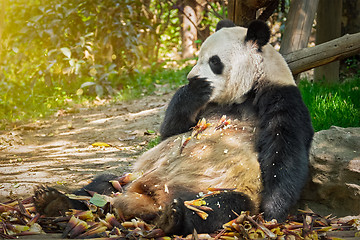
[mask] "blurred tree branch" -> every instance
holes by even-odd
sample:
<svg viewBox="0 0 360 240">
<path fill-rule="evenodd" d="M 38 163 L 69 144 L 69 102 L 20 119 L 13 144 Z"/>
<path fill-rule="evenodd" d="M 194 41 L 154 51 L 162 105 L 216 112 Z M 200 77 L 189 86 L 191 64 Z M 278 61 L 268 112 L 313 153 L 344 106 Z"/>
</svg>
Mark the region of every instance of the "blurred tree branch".
<svg viewBox="0 0 360 240">
<path fill-rule="evenodd" d="M 308 48 L 304 48 L 290 53 L 283 56 L 288 64 L 290 69 L 294 75 L 311 69 L 320 66 L 348 57 L 355 55 L 360 53 L 360 32 L 355 34 L 348 34 L 339 38 L 327 42 L 313 47 Z"/>
</svg>

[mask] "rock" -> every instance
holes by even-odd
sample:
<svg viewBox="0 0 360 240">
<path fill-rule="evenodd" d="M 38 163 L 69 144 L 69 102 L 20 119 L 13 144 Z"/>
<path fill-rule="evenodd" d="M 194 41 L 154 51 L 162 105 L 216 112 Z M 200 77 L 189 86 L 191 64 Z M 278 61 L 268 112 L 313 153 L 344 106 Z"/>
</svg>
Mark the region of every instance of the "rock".
<svg viewBox="0 0 360 240">
<path fill-rule="evenodd" d="M 303 192 L 302 199 L 299 206 L 302 210 L 307 207 L 311 209 L 315 212 L 324 215 L 332 214 L 337 216 L 358 215 L 360 212 L 360 128 L 348 128 L 332 127 L 328 130 L 319 131 L 315 134 L 310 154 L 310 180 Z"/>
</svg>

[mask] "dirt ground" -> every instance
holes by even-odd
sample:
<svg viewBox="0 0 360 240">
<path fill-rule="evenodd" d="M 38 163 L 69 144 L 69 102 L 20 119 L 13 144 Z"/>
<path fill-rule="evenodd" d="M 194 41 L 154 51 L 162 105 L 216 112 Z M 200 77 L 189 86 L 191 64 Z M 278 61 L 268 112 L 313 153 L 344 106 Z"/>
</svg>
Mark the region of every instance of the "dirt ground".
<svg viewBox="0 0 360 240">
<path fill-rule="evenodd" d="M 28 197 L 32 195 L 34 186 L 41 184 L 55 186 L 59 189 L 69 191 L 76 189 L 88 183 L 92 177 L 105 171 L 120 174 L 131 171 L 131 165 L 142 152 L 146 150 L 148 142 L 157 137 L 159 128 L 167 103 L 171 97 L 172 93 L 168 93 L 161 96 L 150 96 L 131 101 L 104 105 L 91 108 L 78 109 L 72 113 L 61 112 L 48 119 L 29 124 L 23 125 L 11 131 L 0 132 L 0 203 L 16 198 Z M 105 142 L 112 147 L 92 147 L 94 142 Z"/>
</svg>

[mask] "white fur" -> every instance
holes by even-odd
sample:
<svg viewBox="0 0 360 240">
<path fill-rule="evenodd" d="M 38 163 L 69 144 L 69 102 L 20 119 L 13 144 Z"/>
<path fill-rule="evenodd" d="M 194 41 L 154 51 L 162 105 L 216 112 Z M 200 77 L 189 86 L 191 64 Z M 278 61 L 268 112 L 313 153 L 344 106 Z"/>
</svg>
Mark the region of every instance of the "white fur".
<svg viewBox="0 0 360 240">
<path fill-rule="evenodd" d="M 286 85 L 295 85 L 292 75 L 285 61 L 282 57 L 272 46 L 268 44 L 264 46 L 261 52 L 258 51 L 258 46 L 254 43 L 250 41 L 245 43 L 247 29 L 240 27 L 235 27 L 231 28 L 223 28 L 207 38 L 201 47 L 197 64 L 193 68 L 188 75 L 188 79 L 197 76 L 205 78 L 210 82 L 214 89 L 210 101 L 226 104 L 227 103 L 242 103 L 244 94 L 248 92 L 252 87 L 255 81 L 261 81 L 265 80 L 275 84 Z M 223 73 L 220 75 L 213 73 L 209 65 L 209 58 L 217 54 L 223 63 L 224 67 Z"/>
</svg>

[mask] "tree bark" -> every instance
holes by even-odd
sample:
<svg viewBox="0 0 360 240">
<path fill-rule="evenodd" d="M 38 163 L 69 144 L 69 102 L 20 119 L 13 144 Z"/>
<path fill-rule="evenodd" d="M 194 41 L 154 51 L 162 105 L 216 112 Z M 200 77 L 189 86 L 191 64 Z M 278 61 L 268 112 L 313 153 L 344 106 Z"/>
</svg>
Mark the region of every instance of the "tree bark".
<svg viewBox="0 0 360 240">
<path fill-rule="evenodd" d="M 233 21 L 236 25 L 241 26 L 247 27 L 252 20 L 256 19 L 256 13 L 257 9 L 252 9 L 247 6 L 244 4 L 239 0 L 229 0 L 228 5 L 228 18 Z"/>
<path fill-rule="evenodd" d="M 360 0 L 343 0 L 343 4 L 342 23 L 343 23 L 342 30 L 342 34 L 347 34 L 345 33 L 351 34 L 356 33 L 360 31 Z"/>
<path fill-rule="evenodd" d="M 182 58 L 189 58 L 193 57 L 196 50 L 196 47 L 195 42 L 197 39 L 197 31 L 196 27 L 198 21 L 196 11 L 196 5 L 197 5 L 195 1 L 188 0 L 184 0 L 186 1 L 183 1 L 183 14 L 180 15 L 181 25 L 181 29 L 182 51 Z"/>
<path fill-rule="evenodd" d="M 304 48 L 288 54 L 284 55 L 284 57 L 289 66 L 290 69 L 294 75 L 311 69 L 317 67 L 339 60 L 348 57 L 353 56 L 360 53 L 360 32 L 358 33 L 349 35 L 348 34 L 344 36 L 322 44 L 309 48 Z"/>
<path fill-rule="evenodd" d="M 309 37 L 310 36 L 319 0 L 292 0 L 291 2 L 283 36 L 279 52 L 282 54 L 287 54 L 294 51 L 299 49 L 306 48 L 308 43 Z"/>
<path fill-rule="evenodd" d="M 275 0 L 229 0 L 228 3 L 228 18 L 233 21 L 236 25 L 246 27 L 250 24 L 250 22 L 256 19 L 256 14 L 258 9 L 268 6 L 270 3 L 274 1 Z"/>
<path fill-rule="evenodd" d="M 342 5 L 342 0 L 320 0 L 317 13 L 317 19 L 316 40 L 316 44 L 320 44 L 325 42 L 336 38 L 341 36 L 341 27 Z M 315 69 L 314 74 L 314 80 L 317 81 L 324 79 L 328 82 L 339 82 L 339 61 Z"/>
</svg>

